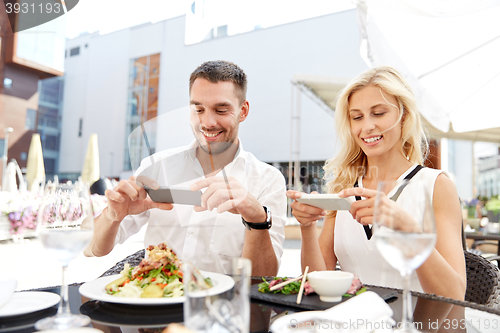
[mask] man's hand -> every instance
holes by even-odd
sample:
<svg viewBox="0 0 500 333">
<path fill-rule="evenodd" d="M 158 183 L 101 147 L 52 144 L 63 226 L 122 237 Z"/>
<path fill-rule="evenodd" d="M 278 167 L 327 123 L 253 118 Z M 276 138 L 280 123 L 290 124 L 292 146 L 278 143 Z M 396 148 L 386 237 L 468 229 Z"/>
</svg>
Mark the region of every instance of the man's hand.
<svg viewBox="0 0 500 333">
<path fill-rule="evenodd" d="M 227 183 L 223 177 L 210 177 L 199 181 L 191 185 L 190 189 L 194 191 L 206 188 L 202 196 L 202 207 L 195 206 L 194 210 L 197 211 L 211 210 L 216 209 L 218 214 L 227 211 L 234 214 L 240 214 L 245 221 L 252 222 L 262 222 L 266 221 L 266 214 L 261 204 L 248 191 L 239 181 L 232 177 L 228 177 Z"/>
<path fill-rule="evenodd" d="M 109 219 L 113 221 L 121 221 L 128 215 L 136 215 L 152 208 L 157 208 L 165 210 L 171 210 L 174 205 L 167 203 L 157 203 L 152 201 L 143 187 L 143 184 L 156 189 L 160 186 L 150 179 L 143 177 L 140 178 L 140 182 L 132 176 L 126 180 L 121 180 L 113 190 L 108 189 L 104 192 L 108 200 L 108 207 L 103 213 Z"/>
</svg>

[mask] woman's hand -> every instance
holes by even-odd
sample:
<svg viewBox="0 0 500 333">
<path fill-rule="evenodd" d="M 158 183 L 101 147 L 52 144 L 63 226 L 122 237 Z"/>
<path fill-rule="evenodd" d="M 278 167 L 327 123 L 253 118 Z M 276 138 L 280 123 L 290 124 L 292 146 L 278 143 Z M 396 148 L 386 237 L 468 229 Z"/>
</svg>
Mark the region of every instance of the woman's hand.
<svg viewBox="0 0 500 333">
<path fill-rule="evenodd" d="M 312 223 L 323 218 L 327 213 L 327 212 L 322 209 L 295 201 L 291 205 L 292 213 L 300 224 L 303 226 L 308 226 Z M 288 190 L 286 193 L 287 197 L 295 200 L 300 198 L 305 193 L 291 190 Z M 317 194 L 317 192 L 313 192 L 310 194 Z"/>
<path fill-rule="evenodd" d="M 386 226 L 394 230 L 400 230 L 410 232 L 421 232 L 421 229 L 415 219 L 395 202 L 388 197 L 384 193 L 380 192 L 379 203 L 379 208 L 377 214 L 377 219 L 382 222 Z M 356 187 L 343 190 L 344 191 L 339 192 L 339 197 L 344 198 L 350 196 L 360 196 L 367 199 L 362 200 L 358 200 L 352 203 L 350 211 L 351 214 L 355 220 L 364 225 L 373 224 L 375 206 L 375 202 L 378 191 L 374 190 Z"/>
<path fill-rule="evenodd" d="M 357 187 L 346 189 L 338 193 L 339 197 L 344 198 L 351 196 L 361 196 L 367 199 L 362 200 L 358 200 L 352 203 L 351 206 L 350 212 L 354 219 L 364 225 L 368 225 L 373 223 L 373 217 L 375 201 L 377 191 L 375 190 L 368 189 Z"/>
</svg>

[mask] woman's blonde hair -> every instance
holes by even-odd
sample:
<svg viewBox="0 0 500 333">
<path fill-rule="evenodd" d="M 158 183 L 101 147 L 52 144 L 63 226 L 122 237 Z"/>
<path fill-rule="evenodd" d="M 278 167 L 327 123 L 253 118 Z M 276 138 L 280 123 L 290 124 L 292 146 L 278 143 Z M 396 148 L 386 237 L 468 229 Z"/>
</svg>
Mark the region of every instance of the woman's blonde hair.
<svg viewBox="0 0 500 333">
<path fill-rule="evenodd" d="M 399 72 L 389 66 L 380 66 L 367 71 L 352 80 L 342 91 L 338 97 L 335 113 L 335 127 L 340 140 L 341 149 L 336 157 L 327 161 L 324 167 L 328 193 L 336 193 L 343 189 L 352 187 L 359 176 L 368 172 L 366 155 L 352 137 L 349 113 L 349 99 L 354 92 L 371 85 L 379 88 L 384 92 L 393 96 L 397 99 L 402 124 L 401 153 L 411 162 L 415 164 L 422 164 L 428 152 L 428 145 L 422 125 L 416 103 L 416 99 L 411 88 Z"/>
</svg>

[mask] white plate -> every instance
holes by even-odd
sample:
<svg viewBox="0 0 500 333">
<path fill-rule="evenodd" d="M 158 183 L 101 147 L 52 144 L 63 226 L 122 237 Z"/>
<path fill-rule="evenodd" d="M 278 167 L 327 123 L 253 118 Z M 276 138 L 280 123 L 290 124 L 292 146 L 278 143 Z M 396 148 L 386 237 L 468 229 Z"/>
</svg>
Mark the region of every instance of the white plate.
<svg viewBox="0 0 500 333">
<path fill-rule="evenodd" d="M 1 280 L 0 283 L 0 308 L 6 303 L 8 302 L 15 291 L 15 290 L 17 286 L 17 280 L 15 279 L 8 279 L 6 280 Z"/>
<path fill-rule="evenodd" d="M 49 292 L 17 292 L 12 295 L 9 301 L 0 308 L 0 317 L 5 317 L 25 314 L 42 310 L 48 308 L 57 304 L 60 300 L 60 296 L 57 294 Z"/>
<path fill-rule="evenodd" d="M 120 297 L 107 294 L 104 287 L 109 283 L 121 277 L 120 273 L 115 275 L 108 276 L 83 284 L 79 289 L 80 294 L 90 299 L 113 303 L 143 305 L 161 305 L 183 303 L 186 296 L 167 298 L 142 298 Z M 231 289 L 234 285 L 234 280 L 230 277 L 222 274 L 210 272 L 200 271 L 204 277 L 210 277 L 214 286 L 206 291 L 206 296 L 211 296 L 219 294 Z"/>
</svg>

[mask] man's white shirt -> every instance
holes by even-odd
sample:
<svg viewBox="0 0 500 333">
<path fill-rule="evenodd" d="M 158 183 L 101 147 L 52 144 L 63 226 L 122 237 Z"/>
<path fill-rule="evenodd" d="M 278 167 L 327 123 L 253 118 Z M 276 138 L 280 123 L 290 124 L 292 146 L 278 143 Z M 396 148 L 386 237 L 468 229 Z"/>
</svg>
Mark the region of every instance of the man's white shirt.
<svg viewBox="0 0 500 333">
<path fill-rule="evenodd" d="M 127 216 L 121 223 L 114 243 L 122 243 L 129 237 L 139 231 L 144 224 L 148 223 L 144 241 L 144 247 L 165 242 L 176 251 L 181 259 L 188 260 L 198 268 L 203 270 L 224 273 L 228 272 L 231 257 L 240 257 L 242 253 L 245 233 L 246 229 L 242 223 L 240 215 L 227 212 L 220 214 L 215 211 L 194 212 L 193 206 L 175 204 L 171 211 L 152 209 L 138 215 Z M 216 177 L 234 177 L 264 206 L 268 207 L 272 214 L 272 227 L 269 231 L 274 251 L 279 264 L 283 252 L 284 228 L 286 221 L 286 186 L 284 178 L 280 171 L 274 167 L 260 161 L 252 154 L 243 150 L 240 139 L 239 148 L 232 162 L 216 175 Z M 196 157 L 197 142 L 195 141 L 188 146 L 168 150 L 157 153 L 143 160 L 135 176 L 144 175 L 155 180 L 162 186 L 171 186 L 188 188 L 193 183 L 205 178 L 202 168 Z"/>
</svg>

